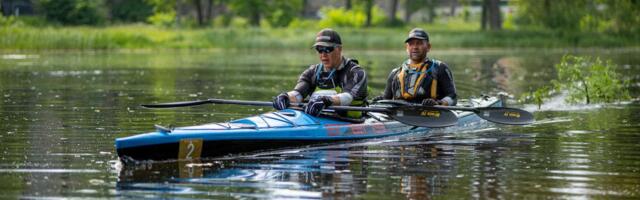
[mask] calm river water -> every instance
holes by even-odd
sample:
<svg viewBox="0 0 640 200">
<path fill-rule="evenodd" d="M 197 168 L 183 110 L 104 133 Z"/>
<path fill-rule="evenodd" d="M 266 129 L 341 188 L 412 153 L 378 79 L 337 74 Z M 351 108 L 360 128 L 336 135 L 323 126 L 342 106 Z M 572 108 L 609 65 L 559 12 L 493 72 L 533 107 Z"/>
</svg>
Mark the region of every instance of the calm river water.
<svg viewBox="0 0 640 200">
<path fill-rule="evenodd" d="M 620 65 L 619 71 L 632 80 L 631 92 L 636 101 L 584 106 L 570 106 L 557 99 L 548 102 L 539 110 L 534 105 L 510 104 L 534 112 L 536 123 L 526 126 L 506 126 L 487 123 L 480 128 L 468 131 L 438 131 L 428 134 L 416 134 L 345 143 L 329 144 L 213 159 L 196 163 L 149 163 L 123 166 L 118 161 L 114 148 L 115 138 L 152 131 L 154 124 L 184 126 L 240 118 L 272 110 L 267 108 L 227 105 L 206 105 L 187 108 L 155 110 L 139 108 L 140 103 L 183 101 L 215 97 L 220 98 L 267 101 L 280 92 L 292 88 L 300 72 L 318 59 L 311 49 L 285 51 L 185 51 L 99 52 L 38 52 L 0 53 L 0 198 L 92 198 L 269 199 L 273 198 L 300 199 L 405 199 L 548 199 L 581 199 L 585 198 L 640 199 L 640 104 L 637 100 L 640 90 L 640 49 L 614 50 L 601 49 L 572 52 L 560 50 L 433 50 L 433 57 L 448 63 L 452 69 L 461 98 L 506 91 L 517 96 L 530 89 L 545 85 L 554 72 L 553 66 L 565 53 L 596 55 Z M 402 49 L 387 51 L 350 51 L 345 48 L 345 55 L 358 58 L 368 71 L 370 87 L 375 95 L 382 90 L 388 72 L 405 58 Z"/>
</svg>

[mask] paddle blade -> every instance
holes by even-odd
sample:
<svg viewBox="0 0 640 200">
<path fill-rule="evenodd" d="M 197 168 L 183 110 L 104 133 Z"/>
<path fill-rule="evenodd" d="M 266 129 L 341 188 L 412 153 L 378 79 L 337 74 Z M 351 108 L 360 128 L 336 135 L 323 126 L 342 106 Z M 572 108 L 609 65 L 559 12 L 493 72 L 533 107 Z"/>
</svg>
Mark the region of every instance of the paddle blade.
<svg viewBox="0 0 640 200">
<path fill-rule="evenodd" d="M 412 106 L 403 106 L 401 107 L 392 107 L 389 114 L 393 119 L 405 124 L 416 126 L 425 127 L 436 128 L 452 126 L 457 124 L 458 118 L 452 111 L 445 109 L 434 107 Z"/>
<path fill-rule="evenodd" d="M 527 111 L 515 108 L 491 107 L 487 107 L 483 108 L 478 108 L 474 110 L 477 115 L 485 120 L 497 123 L 511 125 L 524 125 L 532 123 L 534 120 L 533 114 Z"/>
<path fill-rule="evenodd" d="M 141 105 L 142 107 L 149 108 L 166 108 L 185 107 L 199 105 L 206 104 L 210 103 L 209 100 L 199 100 L 198 101 L 194 101 L 174 102 L 170 103 L 150 104 L 145 104 Z"/>
</svg>

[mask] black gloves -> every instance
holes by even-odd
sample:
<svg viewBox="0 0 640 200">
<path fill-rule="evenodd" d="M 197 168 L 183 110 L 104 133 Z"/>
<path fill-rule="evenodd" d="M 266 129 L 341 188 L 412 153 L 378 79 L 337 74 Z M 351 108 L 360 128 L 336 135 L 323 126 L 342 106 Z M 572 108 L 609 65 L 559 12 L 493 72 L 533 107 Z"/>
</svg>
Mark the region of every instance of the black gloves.
<svg viewBox="0 0 640 200">
<path fill-rule="evenodd" d="M 285 92 L 280 94 L 273 99 L 273 107 L 278 110 L 282 110 L 288 108 L 290 105 L 290 100 L 288 94 Z"/>
<path fill-rule="evenodd" d="M 430 106 L 441 105 L 442 103 L 442 101 L 437 100 L 429 98 L 427 98 L 423 100 L 422 103 L 423 106 Z"/>
<path fill-rule="evenodd" d="M 310 100 L 306 106 L 305 107 L 305 113 L 307 113 L 314 116 L 318 116 L 323 109 L 327 107 L 332 105 L 331 97 L 327 96 L 320 96 L 320 97 Z"/>
</svg>

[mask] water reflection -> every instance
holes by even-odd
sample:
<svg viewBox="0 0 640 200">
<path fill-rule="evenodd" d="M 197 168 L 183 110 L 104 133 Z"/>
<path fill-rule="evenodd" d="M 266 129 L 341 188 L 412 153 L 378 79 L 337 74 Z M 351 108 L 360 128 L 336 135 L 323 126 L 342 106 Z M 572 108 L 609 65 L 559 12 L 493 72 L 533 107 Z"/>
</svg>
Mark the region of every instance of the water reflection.
<svg viewBox="0 0 640 200">
<path fill-rule="evenodd" d="M 212 97 L 253 100 L 267 100 L 284 89 L 293 87 L 299 72 L 317 60 L 314 51 L 307 52 L 133 52 L 125 53 L 103 52 L 79 52 L 6 54 L 0 58 L 0 198 L 239 198 L 291 198 L 458 199 L 481 198 L 511 199 L 544 198 L 636 198 L 640 196 L 640 147 L 639 102 L 588 106 L 568 106 L 560 101 L 552 101 L 539 111 L 533 106 L 524 108 L 535 111 L 536 124 L 517 128 L 480 122 L 473 130 L 445 129 L 432 136 L 418 134 L 349 143 L 331 144 L 279 151 L 270 151 L 243 157 L 203 160 L 197 163 L 150 163 L 134 166 L 126 166 L 121 170 L 110 168 L 116 159 L 113 144 L 115 138 L 150 131 L 154 124 L 183 126 L 235 119 L 269 111 L 270 108 L 221 105 L 162 110 L 141 109 L 138 105 L 148 103 L 192 100 Z M 467 51 L 434 51 L 434 57 L 450 64 L 462 99 L 499 89 L 518 94 L 523 91 L 543 85 L 553 73 L 552 63 L 557 62 L 564 52 L 528 50 Z M 358 58 L 369 73 L 373 95 L 381 91 L 389 71 L 405 57 L 402 51 L 351 51 L 349 56 Z M 640 61 L 636 51 L 598 50 L 577 53 L 612 59 L 622 67 L 621 72 L 634 83 L 639 83 Z M 632 96 L 637 96 L 640 87 L 636 84 L 631 89 Z"/>
<path fill-rule="evenodd" d="M 429 134 L 419 133 L 404 137 L 384 138 L 351 143 L 261 153 L 254 155 L 193 162 L 153 162 L 123 167 L 119 175 L 118 192 L 123 195 L 164 194 L 193 196 L 222 196 L 272 198 L 372 198 L 384 196 L 391 198 L 428 199 L 433 197 L 446 194 L 449 190 L 458 188 L 454 182 L 470 178 L 482 184 L 476 188 L 479 194 L 489 191 L 497 191 L 500 184 L 494 176 L 501 171 L 499 160 L 505 154 L 501 151 L 492 151 L 488 154 L 480 153 L 476 156 L 484 157 L 482 163 L 469 163 L 457 157 L 466 155 L 465 151 L 477 152 L 483 149 L 493 149 L 499 141 L 516 141 L 512 145 L 521 147 L 532 144 L 529 139 L 523 139 L 522 135 L 504 135 L 497 138 L 486 138 L 473 136 L 466 139 L 447 133 Z M 470 168 L 481 176 L 469 176 L 468 163 L 481 168 Z M 464 137 L 469 137 L 468 133 L 459 133 Z M 484 197 L 496 197 L 492 193 Z M 485 132 L 481 134 L 493 134 L 496 132 Z"/>
</svg>

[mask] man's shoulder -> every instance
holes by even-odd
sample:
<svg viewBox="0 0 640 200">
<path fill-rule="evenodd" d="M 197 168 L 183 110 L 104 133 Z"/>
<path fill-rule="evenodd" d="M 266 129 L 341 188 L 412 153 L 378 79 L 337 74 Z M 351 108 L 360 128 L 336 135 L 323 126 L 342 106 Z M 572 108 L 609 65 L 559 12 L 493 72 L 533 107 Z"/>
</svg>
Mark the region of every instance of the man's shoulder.
<svg viewBox="0 0 640 200">
<path fill-rule="evenodd" d="M 397 73 L 401 70 L 402 66 L 398 66 L 398 67 L 393 68 L 390 73 L 393 74 Z"/>
<path fill-rule="evenodd" d="M 345 58 L 345 67 L 347 67 L 351 68 L 356 67 L 361 68 L 358 60 L 353 58 Z"/>
<path fill-rule="evenodd" d="M 306 70 L 315 70 L 316 67 L 320 65 L 321 64 L 310 64 Z"/>
<path fill-rule="evenodd" d="M 311 65 L 306 69 L 302 72 L 301 76 L 304 77 L 310 77 L 314 75 L 315 73 L 315 69 L 317 65 L 318 64 L 313 64 Z"/>
<path fill-rule="evenodd" d="M 444 62 L 440 60 L 434 59 L 433 58 L 432 62 L 435 62 L 437 66 L 437 67 L 442 68 L 448 68 L 448 64 L 447 64 Z"/>
<path fill-rule="evenodd" d="M 351 58 L 347 58 L 345 67 L 343 68 L 345 71 L 354 72 L 364 71 L 364 68 L 359 64 L 358 60 Z"/>
<path fill-rule="evenodd" d="M 315 73 L 316 68 L 320 65 L 318 64 L 312 64 L 310 65 L 305 69 L 303 73 L 308 73 L 313 72 Z"/>
</svg>

